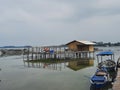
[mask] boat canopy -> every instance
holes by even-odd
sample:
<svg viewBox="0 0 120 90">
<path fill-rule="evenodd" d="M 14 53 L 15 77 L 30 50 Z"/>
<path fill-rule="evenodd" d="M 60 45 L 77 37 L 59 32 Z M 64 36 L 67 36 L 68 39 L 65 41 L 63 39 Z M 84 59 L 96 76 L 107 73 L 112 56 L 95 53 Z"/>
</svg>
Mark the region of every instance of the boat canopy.
<svg viewBox="0 0 120 90">
<path fill-rule="evenodd" d="M 111 51 L 105 51 L 98 53 L 97 56 L 103 56 L 108 55 L 106 56 L 110 55 L 114 55 L 115 54 Z"/>
</svg>

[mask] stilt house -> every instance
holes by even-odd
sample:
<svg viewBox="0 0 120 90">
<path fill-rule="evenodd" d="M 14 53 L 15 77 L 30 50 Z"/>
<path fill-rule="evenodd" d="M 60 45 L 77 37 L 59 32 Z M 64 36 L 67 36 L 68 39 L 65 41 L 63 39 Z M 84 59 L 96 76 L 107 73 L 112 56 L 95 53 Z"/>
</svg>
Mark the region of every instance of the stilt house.
<svg viewBox="0 0 120 90">
<path fill-rule="evenodd" d="M 75 40 L 73 41 L 72 41 L 66 44 L 68 46 L 69 50 L 76 51 L 86 51 L 93 52 L 94 50 L 94 45 L 95 43 L 88 41 L 81 41 Z"/>
</svg>

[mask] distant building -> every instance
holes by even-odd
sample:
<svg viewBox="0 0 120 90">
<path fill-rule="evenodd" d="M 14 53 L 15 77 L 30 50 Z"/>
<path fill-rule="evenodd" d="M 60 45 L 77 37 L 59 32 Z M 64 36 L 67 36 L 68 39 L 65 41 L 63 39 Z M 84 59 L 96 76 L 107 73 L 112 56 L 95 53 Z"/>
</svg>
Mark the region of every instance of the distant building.
<svg viewBox="0 0 120 90">
<path fill-rule="evenodd" d="M 95 43 L 88 41 L 84 41 L 74 40 L 66 44 L 70 50 L 75 51 L 88 51 L 93 52 L 94 50 L 94 45 Z"/>
</svg>

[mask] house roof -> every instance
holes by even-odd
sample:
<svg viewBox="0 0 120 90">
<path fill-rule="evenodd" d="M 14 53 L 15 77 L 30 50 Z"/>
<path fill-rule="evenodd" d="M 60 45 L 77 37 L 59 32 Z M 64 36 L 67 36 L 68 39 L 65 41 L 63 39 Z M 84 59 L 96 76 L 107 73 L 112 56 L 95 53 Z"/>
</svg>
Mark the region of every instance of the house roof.
<svg viewBox="0 0 120 90">
<path fill-rule="evenodd" d="M 74 40 L 66 44 L 67 45 L 74 42 L 78 42 L 86 45 L 92 45 L 96 44 L 90 41 L 78 40 Z"/>
</svg>

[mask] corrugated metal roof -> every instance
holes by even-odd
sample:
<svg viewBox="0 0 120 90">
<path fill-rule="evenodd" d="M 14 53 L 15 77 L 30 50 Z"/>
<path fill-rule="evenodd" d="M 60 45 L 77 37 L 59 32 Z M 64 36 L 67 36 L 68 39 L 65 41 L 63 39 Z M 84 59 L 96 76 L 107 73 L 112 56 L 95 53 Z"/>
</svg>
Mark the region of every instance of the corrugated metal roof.
<svg viewBox="0 0 120 90">
<path fill-rule="evenodd" d="M 78 42 L 86 45 L 92 45 L 96 44 L 90 41 L 80 40 L 74 40 L 66 44 L 67 45 L 74 42 Z"/>
<path fill-rule="evenodd" d="M 77 41 L 84 44 L 89 45 L 93 45 L 96 44 L 90 41 L 86 41 L 82 40 L 84 41 L 79 40 L 75 40 Z"/>
</svg>

